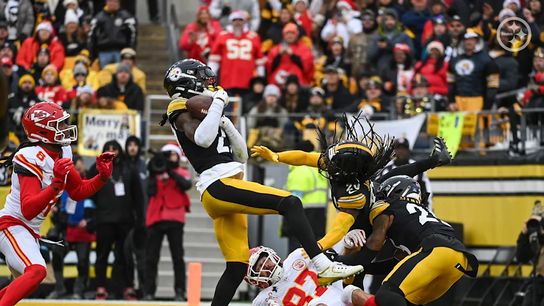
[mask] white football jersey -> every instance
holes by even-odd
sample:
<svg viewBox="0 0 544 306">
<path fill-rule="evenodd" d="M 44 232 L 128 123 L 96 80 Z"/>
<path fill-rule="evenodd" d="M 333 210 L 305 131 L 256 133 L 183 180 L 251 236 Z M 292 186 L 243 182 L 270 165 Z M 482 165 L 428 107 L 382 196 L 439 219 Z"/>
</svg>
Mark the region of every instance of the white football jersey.
<svg viewBox="0 0 544 306">
<path fill-rule="evenodd" d="M 41 183 L 41 188 L 43 189 L 50 185 L 53 179 L 53 174 L 54 160 L 41 147 L 36 145 L 36 146 L 27 147 L 23 148 L 16 153 L 13 160 L 14 167 L 21 166 L 37 177 Z M 60 190 L 58 194 L 40 214 L 31 220 L 27 220 L 22 214 L 20 198 L 20 185 L 18 175 L 14 170 L 12 176 L 12 181 L 10 193 L 8 194 L 4 208 L 0 212 L 0 216 L 10 216 L 18 219 L 27 225 L 37 234 L 39 234 L 40 227 L 51 208 L 56 202 L 64 190 Z M 71 146 L 62 146 L 62 158 L 72 158 Z"/>
<path fill-rule="evenodd" d="M 342 295 L 343 289 L 342 282 L 338 281 L 327 287 L 323 287 L 318 285 L 316 269 L 315 268 L 306 254 L 302 249 L 297 249 L 290 254 L 283 263 L 283 267 L 284 271 L 281 280 L 272 286 L 262 290 L 253 301 L 253 306 L 273 306 L 277 305 L 294 306 L 304 306 L 314 299 L 320 298 L 320 302 L 329 306 L 338 305 L 346 305 L 342 300 Z"/>
</svg>

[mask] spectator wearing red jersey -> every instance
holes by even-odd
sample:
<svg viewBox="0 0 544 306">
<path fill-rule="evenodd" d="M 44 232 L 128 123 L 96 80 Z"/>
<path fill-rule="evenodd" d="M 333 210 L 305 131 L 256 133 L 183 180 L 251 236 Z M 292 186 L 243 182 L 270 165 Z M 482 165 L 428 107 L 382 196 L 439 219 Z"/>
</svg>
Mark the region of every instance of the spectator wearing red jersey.
<svg viewBox="0 0 544 306">
<path fill-rule="evenodd" d="M 187 52 L 187 58 L 192 58 L 197 59 L 206 63 L 214 42 L 221 31 L 221 26 L 218 21 L 211 19 L 208 7 L 206 6 L 199 6 L 197 13 L 196 20 L 186 26 L 179 40 L 179 49 Z"/>
<path fill-rule="evenodd" d="M 448 92 L 447 75 L 448 64 L 445 59 L 444 48 L 443 44 L 439 41 L 434 41 L 427 44 L 426 51 L 428 55 L 424 60 L 416 63 L 414 75 L 420 74 L 428 81 L 428 92 L 433 95 L 436 94 L 446 96 Z"/>
<path fill-rule="evenodd" d="M 283 41 L 271 49 L 268 55 L 267 67 L 268 77 L 268 82 L 274 84 L 283 85 L 287 76 L 294 75 L 298 78 L 302 86 L 309 86 L 313 80 L 314 70 L 313 54 L 311 49 L 298 39 L 299 33 L 297 26 L 293 23 L 289 23 L 283 27 Z"/>
<path fill-rule="evenodd" d="M 36 27 L 36 31 L 33 37 L 27 38 L 23 43 L 17 55 L 16 63 L 20 67 L 29 71 L 32 65 L 36 61 L 36 57 L 41 47 L 46 44 L 50 54 L 51 62 L 59 72 L 63 67 L 65 54 L 64 53 L 64 48 L 60 40 L 55 35 L 52 25 L 48 21 L 43 21 Z"/>
<path fill-rule="evenodd" d="M 50 101 L 56 103 L 61 106 L 67 101 L 67 95 L 65 90 L 58 82 L 58 72 L 56 68 L 53 64 L 49 64 L 51 65 L 46 66 L 42 72 L 42 79 L 44 85 L 36 87 L 36 92 L 39 98 L 42 100 Z"/>
<path fill-rule="evenodd" d="M 248 91 L 251 79 L 256 75 L 264 76 L 264 59 L 261 50 L 261 42 L 259 37 L 255 32 L 247 30 L 246 24 L 248 17 L 247 11 L 233 11 L 229 17 L 231 23 L 232 29 L 220 33 L 214 44 L 210 55 L 208 64 L 214 72 L 220 71 L 219 76 L 220 85 L 227 90 L 231 94 L 244 94 Z"/>
<path fill-rule="evenodd" d="M 294 18 L 297 24 L 303 28 L 305 32 L 308 37 L 312 38 L 312 17 L 310 12 L 308 9 L 308 0 L 293 0 L 292 3 L 294 7 Z"/>
</svg>

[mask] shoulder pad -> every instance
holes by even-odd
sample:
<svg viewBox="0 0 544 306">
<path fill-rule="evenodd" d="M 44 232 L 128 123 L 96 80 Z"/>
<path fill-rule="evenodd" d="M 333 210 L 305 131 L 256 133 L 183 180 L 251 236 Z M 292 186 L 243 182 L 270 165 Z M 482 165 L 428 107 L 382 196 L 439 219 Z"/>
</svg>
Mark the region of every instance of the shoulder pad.
<svg viewBox="0 0 544 306">
<path fill-rule="evenodd" d="M 27 147 L 20 150 L 16 153 L 14 157 L 13 162 L 21 166 L 25 169 L 29 171 L 41 180 L 43 180 L 43 172 L 42 168 L 45 164 L 46 154 L 40 148 L 36 146 Z"/>
<path fill-rule="evenodd" d="M 166 114 L 169 116 L 175 112 L 178 111 L 183 111 L 187 109 L 186 107 L 186 103 L 187 99 L 182 97 L 174 99 L 168 104 L 168 105 Z"/>
<path fill-rule="evenodd" d="M 374 203 L 373 203 L 370 209 L 369 220 L 371 225 L 372 223 L 373 225 L 373 220 L 378 216 L 384 212 L 388 207 L 389 209 L 390 204 L 387 202 L 381 200 Z"/>
</svg>

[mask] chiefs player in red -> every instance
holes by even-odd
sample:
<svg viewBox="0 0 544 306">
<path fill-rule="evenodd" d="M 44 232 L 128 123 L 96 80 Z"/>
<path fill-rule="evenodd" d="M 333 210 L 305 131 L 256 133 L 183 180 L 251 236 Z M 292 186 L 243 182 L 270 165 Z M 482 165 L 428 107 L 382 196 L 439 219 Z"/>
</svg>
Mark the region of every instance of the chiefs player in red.
<svg viewBox="0 0 544 306">
<path fill-rule="evenodd" d="M 262 56 L 260 39 L 256 32 L 250 31 L 246 23 L 248 16 L 246 11 L 235 10 L 228 16 L 231 24 L 226 31 L 222 31 L 217 38 L 212 48 L 208 65 L 216 74 L 220 70 L 219 76 L 220 84 L 231 94 L 241 94 L 248 90 L 250 81 L 255 75 L 264 76 L 265 70 L 264 66 L 266 59 Z"/>
<path fill-rule="evenodd" d="M 22 123 L 29 142 L 23 144 L 7 161 L 13 166 L 11 190 L 6 199 L 5 207 L 0 212 L 0 251 L 4 254 L 7 264 L 15 278 L 8 286 L 0 290 L 0 306 L 14 305 L 19 301 L 32 293 L 46 276 L 46 264 L 40 253 L 39 241 L 40 237 L 39 232 L 40 226 L 65 189 L 72 200 L 78 201 L 88 198 L 98 191 L 110 178 L 112 171 L 112 161 L 115 155 L 109 152 L 96 157 L 96 166 L 99 174 L 88 180 L 82 180 L 72 161 L 71 142 L 77 139 L 77 127 L 68 125 L 70 115 L 54 102 L 40 102 L 29 108 L 23 116 Z"/>
</svg>

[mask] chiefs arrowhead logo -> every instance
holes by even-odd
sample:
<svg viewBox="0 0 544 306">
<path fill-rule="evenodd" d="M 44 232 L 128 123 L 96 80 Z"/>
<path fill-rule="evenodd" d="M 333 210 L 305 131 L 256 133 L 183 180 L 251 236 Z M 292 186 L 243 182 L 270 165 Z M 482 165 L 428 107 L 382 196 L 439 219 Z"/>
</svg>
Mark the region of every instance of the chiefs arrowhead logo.
<svg viewBox="0 0 544 306">
<path fill-rule="evenodd" d="M 35 110 L 30 116 L 30 119 L 34 122 L 38 122 L 42 120 L 51 116 L 51 114 L 43 110 L 37 109 L 39 110 Z"/>
</svg>

